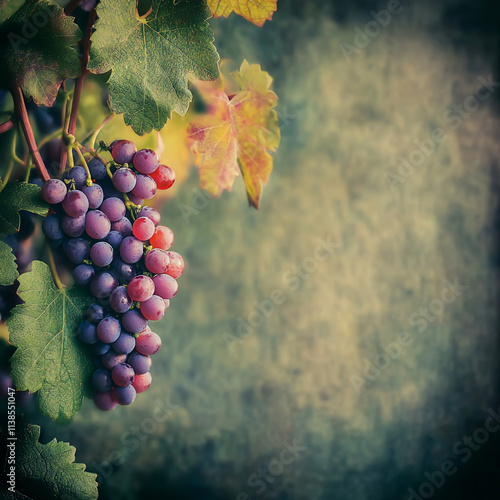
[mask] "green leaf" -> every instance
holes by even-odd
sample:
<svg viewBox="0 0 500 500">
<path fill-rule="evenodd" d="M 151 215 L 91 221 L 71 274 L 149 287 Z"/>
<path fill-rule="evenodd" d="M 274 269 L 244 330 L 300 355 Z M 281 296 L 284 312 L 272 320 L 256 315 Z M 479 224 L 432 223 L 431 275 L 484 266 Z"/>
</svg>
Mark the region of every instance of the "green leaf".
<svg viewBox="0 0 500 500">
<path fill-rule="evenodd" d="M 10 182 L 0 193 L 0 234 L 11 234 L 19 231 L 20 225 L 20 221 L 19 210 L 25 210 L 43 216 L 47 215 L 49 206 L 43 199 L 41 195 L 41 188 L 33 184 L 29 184 L 24 182 Z"/>
<path fill-rule="evenodd" d="M 0 0 L 0 23 L 2 23 L 16 12 L 23 4 L 26 0 Z"/>
<path fill-rule="evenodd" d="M 15 256 L 13 255 L 11 247 L 4 242 L 0 241 L 0 285 L 5 286 L 11 285 L 18 278 L 19 274 L 17 270 L 17 265 L 15 261 Z"/>
<path fill-rule="evenodd" d="M 102 0 L 97 7 L 98 19 L 92 41 L 89 68 L 93 73 L 104 73 L 110 71 L 109 90 L 114 111 L 118 113 L 124 113 L 125 122 L 139 134 L 149 133 L 153 129 L 160 130 L 174 111 L 181 115 L 186 114 L 192 95 L 188 88 L 188 78 L 214 81 L 218 76 L 218 54 L 213 44 L 214 38 L 206 20 L 212 15 L 205 0 L 169 1 L 152 0 L 152 10 L 146 18 L 139 18 L 136 12 L 136 0 Z"/>
<path fill-rule="evenodd" d="M 43 262 L 33 261 L 33 271 L 20 276 L 18 294 L 25 303 L 16 306 L 7 322 L 10 334 L 10 342 L 18 348 L 11 359 L 13 377 L 17 390 L 39 391 L 39 403 L 41 410 L 54 420 L 61 422 L 69 419 L 80 409 L 87 381 L 92 371 L 92 364 L 77 336 L 77 328 L 83 318 L 83 312 L 92 300 L 86 291 L 80 288 L 61 290 L 54 285 L 49 267 Z"/>
<path fill-rule="evenodd" d="M 4 440 L 8 443 L 15 442 L 15 492 L 8 492 L 5 485 L 0 486 L 1 498 L 17 500 L 25 498 L 38 499 L 47 499 L 96 500 L 98 496 L 96 474 L 85 472 L 86 465 L 74 462 L 76 449 L 67 443 L 59 442 L 54 439 L 46 444 L 39 443 L 40 427 L 35 425 L 17 424 L 15 433 L 16 441 L 8 441 L 9 433 Z M 6 470 L 10 467 L 7 463 Z"/>
<path fill-rule="evenodd" d="M 37 105 L 52 106 L 62 81 L 66 78 L 73 78 L 79 76 L 81 69 L 81 64 L 75 46 L 81 37 L 81 32 L 75 23 L 73 17 L 65 16 L 62 8 L 57 5 L 52 5 L 45 1 L 37 0 L 28 0 L 26 4 L 0 26 L 0 63 L 2 68 L 1 81 L 4 88 L 9 88 L 13 84 L 21 87 L 26 97 L 32 98 Z"/>
</svg>

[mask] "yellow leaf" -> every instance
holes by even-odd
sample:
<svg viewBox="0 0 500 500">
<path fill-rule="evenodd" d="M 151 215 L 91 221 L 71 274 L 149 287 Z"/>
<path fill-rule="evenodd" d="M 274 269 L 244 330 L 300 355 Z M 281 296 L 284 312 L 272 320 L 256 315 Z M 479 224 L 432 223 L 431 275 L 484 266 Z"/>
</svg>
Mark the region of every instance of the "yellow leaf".
<svg viewBox="0 0 500 500">
<path fill-rule="evenodd" d="M 198 88 L 207 101 L 207 113 L 193 120 L 188 129 L 189 142 L 200 173 L 200 186 L 217 198 L 224 190 L 231 190 L 235 178 L 242 172 L 250 205 L 258 208 L 262 190 L 262 184 L 266 184 L 273 167 L 273 160 L 268 151 L 275 151 L 279 144 L 280 138 L 278 118 L 274 110 L 278 97 L 269 88 L 273 79 L 257 65 L 251 65 L 244 61 L 239 71 L 232 75 L 241 88 L 231 99 L 221 90 L 219 85 L 203 83 Z"/>
<path fill-rule="evenodd" d="M 208 4 L 212 11 L 214 17 L 228 17 L 231 12 L 235 12 L 254 24 L 258 26 L 262 26 L 266 20 L 271 20 L 273 14 L 277 9 L 277 0 L 208 0 Z"/>
</svg>

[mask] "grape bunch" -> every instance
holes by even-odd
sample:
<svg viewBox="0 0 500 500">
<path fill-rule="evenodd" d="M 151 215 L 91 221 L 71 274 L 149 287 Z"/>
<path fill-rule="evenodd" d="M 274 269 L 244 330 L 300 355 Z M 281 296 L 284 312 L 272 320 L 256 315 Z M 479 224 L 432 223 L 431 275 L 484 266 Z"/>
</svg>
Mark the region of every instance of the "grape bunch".
<svg viewBox="0 0 500 500">
<path fill-rule="evenodd" d="M 117 404 L 130 405 L 138 394 L 147 390 L 151 383 L 151 357 L 161 348 L 161 338 L 148 327 L 148 320 L 155 321 L 161 319 L 178 289 L 177 279 L 184 271 L 183 257 L 170 249 L 175 239 L 172 230 L 160 224 L 160 214 L 156 209 L 142 204 L 153 197 L 158 189 L 169 189 L 175 181 L 175 173 L 168 167 L 159 163 L 156 153 L 149 149 L 137 150 L 132 141 L 120 140 L 114 142 L 109 149 L 113 160 L 106 164 L 95 158 L 88 162 L 88 169 L 80 165 L 66 171 L 63 180 L 51 179 L 42 186 L 42 196 L 52 207 L 52 213 L 44 220 L 43 232 L 53 248 L 61 249 L 74 267 L 73 276 L 76 285 L 87 286 L 96 300 L 88 307 L 85 320 L 79 325 L 78 336 L 82 342 L 89 345 L 95 356 L 96 369 L 92 376 L 95 406 L 104 411 L 112 410 Z"/>
</svg>

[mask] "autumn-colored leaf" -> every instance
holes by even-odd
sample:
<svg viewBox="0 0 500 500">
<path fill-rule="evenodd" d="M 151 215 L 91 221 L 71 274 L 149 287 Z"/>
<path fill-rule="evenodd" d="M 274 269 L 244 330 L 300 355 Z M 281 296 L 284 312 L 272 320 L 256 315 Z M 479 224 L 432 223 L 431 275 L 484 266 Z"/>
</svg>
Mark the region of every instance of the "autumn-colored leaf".
<svg viewBox="0 0 500 500">
<path fill-rule="evenodd" d="M 256 64 L 251 65 L 245 60 L 239 71 L 232 74 L 241 89 L 230 98 L 218 85 L 201 83 L 197 86 L 207 102 L 207 113 L 194 120 L 188 130 L 190 145 L 200 172 L 200 186 L 217 198 L 224 189 L 230 191 L 235 178 L 241 170 L 247 191 L 249 203 L 258 209 L 262 190 L 262 184 L 266 184 L 273 167 L 273 160 L 268 151 L 275 151 L 279 144 L 280 138 L 278 118 L 274 108 L 277 104 L 277 95 L 269 89 L 273 79 Z"/>
<path fill-rule="evenodd" d="M 235 12 L 254 24 L 258 26 L 262 26 L 266 20 L 271 20 L 273 14 L 277 9 L 277 0 L 208 0 L 208 4 L 212 11 L 214 17 L 228 17 L 231 12 Z"/>
</svg>

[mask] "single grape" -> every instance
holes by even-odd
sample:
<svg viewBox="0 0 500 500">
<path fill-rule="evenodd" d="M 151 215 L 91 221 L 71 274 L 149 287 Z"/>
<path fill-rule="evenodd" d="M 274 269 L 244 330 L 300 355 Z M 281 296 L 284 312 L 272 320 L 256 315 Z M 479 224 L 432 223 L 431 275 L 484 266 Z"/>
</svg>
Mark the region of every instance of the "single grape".
<svg viewBox="0 0 500 500">
<path fill-rule="evenodd" d="M 90 245 L 87 241 L 82 238 L 74 238 L 69 240 L 64 244 L 63 248 L 66 254 L 70 261 L 76 264 L 80 264 L 89 257 L 90 249 Z"/>
<path fill-rule="evenodd" d="M 96 392 L 93 399 L 95 405 L 99 410 L 104 411 L 110 411 L 114 409 L 117 405 L 112 396 L 111 391 L 106 392 Z"/>
<path fill-rule="evenodd" d="M 73 271 L 73 277 L 76 284 L 82 286 L 88 285 L 95 274 L 95 270 L 92 266 L 84 264 L 79 264 Z"/>
<path fill-rule="evenodd" d="M 165 250 L 169 250 L 172 245 L 174 241 L 174 235 L 173 231 L 169 228 L 165 226 L 157 226 L 153 234 L 150 238 L 150 243 L 153 248 L 159 248 Z"/>
<path fill-rule="evenodd" d="M 138 174 L 136 179 L 136 183 L 134 188 L 132 189 L 132 193 L 136 196 L 141 199 L 149 199 L 153 198 L 156 192 L 157 188 L 155 181 L 148 175 L 142 174 Z"/>
<path fill-rule="evenodd" d="M 115 222 L 112 222 L 111 229 L 115 231 L 117 231 L 124 237 L 130 236 L 132 233 L 132 224 L 130 220 L 126 217 L 122 217 L 121 219 Z"/>
<path fill-rule="evenodd" d="M 136 268 L 134 264 L 129 264 L 125 262 L 119 257 L 115 256 L 115 258 L 111 266 L 113 270 L 116 274 L 121 282 L 126 283 L 130 282 L 130 280 L 136 276 Z"/>
<path fill-rule="evenodd" d="M 62 206 L 65 212 L 69 215 L 73 217 L 79 217 L 83 215 L 88 211 L 89 207 L 89 203 L 87 198 L 83 192 L 78 190 L 75 190 L 68 192 L 65 198 L 62 202 Z"/>
<path fill-rule="evenodd" d="M 152 378 L 150 372 L 148 372 L 140 375 L 136 375 L 134 381 L 132 385 L 136 391 L 137 394 L 144 392 L 151 386 Z"/>
<path fill-rule="evenodd" d="M 131 300 L 135 301 L 142 302 L 149 299 L 153 295 L 155 287 L 152 279 L 144 275 L 140 275 L 133 278 L 130 282 L 127 288 L 127 292 Z"/>
<path fill-rule="evenodd" d="M 88 321 L 83 321 L 78 328 L 78 335 L 81 341 L 87 344 L 95 344 L 98 340 L 96 332 L 96 326 Z"/>
<path fill-rule="evenodd" d="M 117 340 L 121 332 L 121 328 L 119 320 L 113 317 L 109 316 L 99 322 L 97 326 L 97 335 L 99 339 L 103 342 L 107 343 L 111 343 Z"/>
<path fill-rule="evenodd" d="M 90 186 L 86 186 L 82 188 L 82 191 L 86 196 L 89 202 L 89 209 L 95 209 L 99 208 L 103 201 L 104 197 L 103 189 L 97 184 L 95 183 Z"/>
<path fill-rule="evenodd" d="M 131 353 L 134 349 L 136 344 L 136 340 L 134 336 L 126 332 L 122 331 L 119 337 L 112 345 L 113 350 L 117 353 L 122 354 L 127 354 Z"/>
<path fill-rule="evenodd" d="M 85 225 L 86 215 L 83 215 L 79 217 L 72 217 L 68 215 L 63 215 L 61 223 L 62 229 L 67 236 L 74 237 L 79 237 L 84 233 L 85 229 Z"/>
<path fill-rule="evenodd" d="M 104 267 L 110 265 L 113 260 L 113 249 L 110 244 L 103 241 L 99 241 L 92 246 L 90 252 L 90 257 L 94 265 L 98 267 Z"/>
<path fill-rule="evenodd" d="M 129 164 L 133 162 L 134 156 L 137 150 L 133 142 L 126 140 L 119 140 L 114 142 L 111 153 L 114 161 L 119 164 Z"/>
<path fill-rule="evenodd" d="M 62 202 L 66 196 L 67 192 L 67 188 L 64 182 L 58 179 L 51 179 L 43 184 L 41 192 L 42 196 L 45 201 L 50 204 L 57 204 Z"/>
<path fill-rule="evenodd" d="M 43 220 L 42 229 L 44 234 L 48 239 L 53 240 L 59 240 L 64 237 L 64 234 L 59 216 L 53 214 L 48 216 Z"/>
<path fill-rule="evenodd" d="M 132 301 L 127 292 L 127 288 L 120 286 L 115 288 L 110 296 L 109 300 L 110 306 L 113 310 L 119 313 L 125 313 L 130 309 L 132 305 Z"/>
<path fill-rule="evenodd" d="M 132 236 L 127 236 L 122 242 L 120 246 L 120 255 L 123 260 L 127 263 L 132 264 L 137 262 L 141 259 L 144 250 L 143 243 L 139 240 Z"/>
<path fill-rule="evenodd" d="M 145 241 L 149 240 L 155 231 L 155 226 L 152 220 L 146 217 L 138 217 L 133 224 L 133 235 L 141 241 Z"/>
<path fill-rule="evenodd" d="M 91 238 L 96 239 L 103 239 L 110 231 L 111 227 L 111 223 L 107 216 L 103 212 L 99 210 L 91 210 L 87 215 L 85 223 L 85 229 L 87 233 Z"/>
<path fill-rule="evenodd" d="M 86 314 L 89 321 L 93 323 L 97 323 L 104 318 L 104 310 L 102 306 L 100 304 L 96 303 L 92 303 L 87 309 Z"/>
<path fill-rule="evenodd" d="M 105 179 L 107 175 L 106 168 L 104 164 L 98 159 L 94 158 L 88 162 L 88 166 L 91 174 L 92 179 L 99 181 Z"/>
<path fill-rule="evenodd" d="M 159 351 L 161 347 L 161 338 L 157 334 L 153 332 L 149 332 L 145 331 L 138 336 L 136 340 L 136 344 L 135 348 L 138 353 L 145 355 L 153 355 Z"/>
<path fill-rule="evenodd" d="M 122 200 L 116 197 L 110 197 L 103 201 L 100 210 L 104 212 L 111 222 L 115 222 L 118 221 L 124 217 L 126 212 L 126 207 Z"/>
<path fill-rule="evenodd" d="M 92 385 L 95 390 L 101 392 L 106 392 L 111 390 L 113 383 L 110 371 L 106 369 L 98 369 L 93 372 L 91 380 Z M 108 356 L 109 352 L 108 353 L 103 356 Z"/>
<path fill-rule="evenodd" d="M 156 274 L 152 279 L 155 287 L 154 294 L 159 296 L 165 299 L 171 299 L 177 294 L 178 290 L 178 284 L 176 280 L 172 276 L 165 274 Z"/>
<path fill-rule="evenodd" d="M 125 387 L 133 383 L 135 373 L 131 365 L 126 363 L 121 363 L 117 365 L 112 369 L 112 377 L 115 384 L 121 387 Z"/>
<path fill-rule="evenodd" d="M 133 333 L 137 333 L 142 331 L 146 328 L 147 324 L 147 320 L 138 310 L 133 309 L 128 311 L 123 315 L 122 320 L 122 324 L 124 329 L 129 332 Z"/>
<path fill-rule="evenodd" d="M 153 273 L 157 274 L 161 274 L 166 272 L 169 267 L 170 261 L 168 254 L 165 250 L 154 248 L 147 253 L 145 259 L 145 265 L 148 270 Z"/>
<path fill-rule="evenodd" d="M 136 392 L 135 388 L 131 385 L 124 387 L 114 387 L 112 390 L 112 396 L 117 403 L 124 406 L 132 404 L 136 398 Z"/>
<path fill-rule="evenodd" d="M 159 224 L 161 217 L 159 212 L 155 209 L 149 206 L 144 206 L 140 211 L 138 214 L 138 217 L 146 217 L 150 219 L 154 224 L 155 227 Z"/>
<path fill-rule="evenodd" d="M 127 355 L 125 354 L 120 354 L 116 353 L 112 348 L 107 353 L 103 355 L 101 359 L 104 367 L 109 370 L 111 370 L 117 365 L 126 361 Z"/>
<path fill-rule="evenodd" d="M 140 173 L 145 174 L 149 174 L 153 172 L 157 169 L 159 163 L 158 158 L 156 154 L 153 150 L 149 149 L 142 149 L 135 154 L 133 161 L 134 166 Z"/>
<path fill-rule="evenodd" d="M 154 294 L 151 298 L 146 301 L 140 303 L 140 310 L 143 316 L 148 319 L 153 321 L 157 321 L 161 319 L 165 314 L 166 306 L 164 299 Z"/>
<path fill-rule="evenodd" d="M 128 193 L 134 189 L 137 181 L 136 176 L 133 171 L 128 168 L 120 168 L 113 174 L 112 181 L 113 185 L 119 192 L 124 193 Z"/>
<path fill-rule="evenodd" d="M 175 173 L 170 167 L 160 164 L 156 170 L 152 173 L 150 175 L 156 183 L 159 190 L 166 190 L 170 188 L 174 184 L 175 180 Z"/>
<path fill-rule="evenodd" d="M 123 236 L 117 231 L 116 231 L 111 230 L 108 234 L 103 240 L 112 246 L 113 250 L 118 250 L 122 240 L 123 240 Z"/>
<path fill-rule="evenodd" d="M 110 344 L 105 343 L 98 340 L 95 344 L 92 345 L 92 350 L 96 355 L 101 356 L 103 355 L 110 350 L 111 346 Z"/>
<path fill-rule="evenodd" d="M 100 299 L 104 299 L 109 297 L 114 289 L 118 286 L 118 280 L 114 274 L 106 271 L 102 271 L 94 276 L 90 283 L 90 291 L 96 298 Z"/>
<path fill-rule="evenodd" d="M 127 363 L 133 368 L 135 374 L 141 375 L 150 371 L 152 363 L 151 359 L 148 355 L 144 355 L 137 352 L 138 351 L 134 351 L 128 355 L 127 359 Z"/>
<path fill-rule="evenodd" d="M 86 185 L 87 178 L 87 174 L 86 169 L 82 166 L 76 166 L 71 168 L 67 174 L 67 179 L 73 179 L 75 183 L 75 187 L 78 191 Z"/>
<path fill-rule="evenodd" d="M 169 251 L 168 254 L 170 259 L 170 263 L 166 273 L 176 279 L 180 277 L 184 271 L 184 261 L 181 255 L 173 251 Z"/>
</svg>

